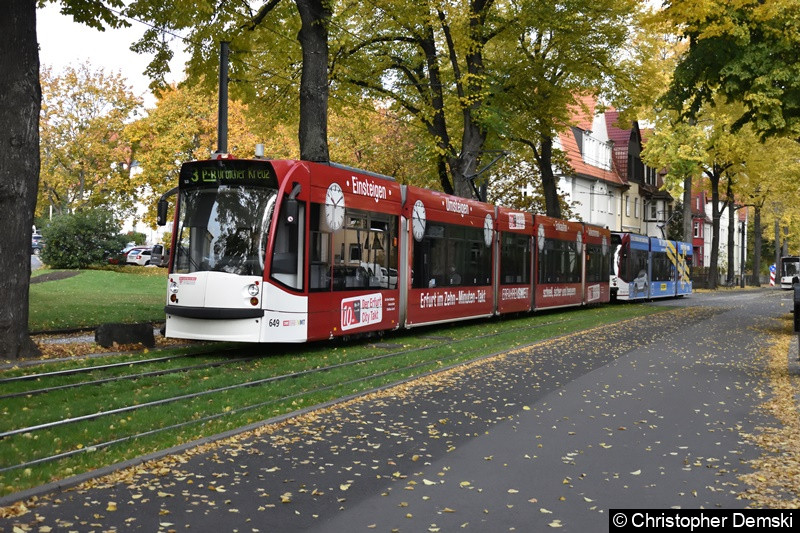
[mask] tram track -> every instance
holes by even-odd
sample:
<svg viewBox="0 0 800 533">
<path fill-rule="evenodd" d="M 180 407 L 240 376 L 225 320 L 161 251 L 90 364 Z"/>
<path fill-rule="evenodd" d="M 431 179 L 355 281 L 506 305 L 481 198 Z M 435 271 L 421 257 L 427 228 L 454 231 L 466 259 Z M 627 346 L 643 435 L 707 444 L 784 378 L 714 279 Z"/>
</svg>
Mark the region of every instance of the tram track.
<svg viewBox="0 0 800 533">
<path fill-rule="evenodd" d="M 0 441 L 11 438 L 29 437 L 35 433 L 108 417 L 127 414 L 136 411 L 164 406 L 181 402 L 188 402 L 241 389 L 263 386 L 359 366 L 366 366 L 386 359 L 413 356 L 447 346 L 454 347 L 524 330 L 528 331 L 549 326 L 556 326 L 571 322 L 575 318 L 564 318 L 535 325 L 508 328 L 481 335 L 469 336 L 463 339 L 439 338 L 438 342 L 428 343 L 418 347 L 396 350 L 381 354 L 298 371 L 285 373 L 186 394 L 176 395 L 151 401 L 13 429 L 0 433 Z M 409 364 L 356 377 L 352 379 L 280 395 L 265 401 L 249 405 L 244 405 L 176 423 L 153 428 L 101 442 L 94 442 L 76 449 L 68 450 L 10 465 L 0 466 L 0 473 L 62 459 L 171 430 L 176 430 L 187 426 L 205 423 L 228 416 L 240 414 L 299 399 L 314 394 L 328 392 L 337 388 L 383 378 L 431 365 L 441 366 L 442 361 L 469 358 L 470 354 L 486 350 L 490 345 L 479 343 L 479 345 L 456 350 L 451 354 L 418 360 Z M 71 385 L 75 387 L 94 385 L 97 380 Z"/>
<path fill-rule="evenodd" d="M 248 357 L 222 360 L 194 365 L 154 371 L 123 375 L 75 383 L 22 391 L 0 395 L 0 400 L 36 395 L 85 386 L 91 386 L 120 381 L 129 380 L 133 381 L 149 377 L 156 377 L 170 374 L 210 368 L 214 368 L 231 364 L 252 361 L 257 357 Z M 154 362 L 176 359 L 175 357 L 164 357 L 166 358 L 153 359 L 145 361 L 138 361 L 135 363 Z M 93 368 L 104 369 L 128 365 L 123 363 Z M 75 374 L 76 372 L 65 374 L 55 372 L 41 375 L 43 376 L 64 375 Z"/>
</svg>

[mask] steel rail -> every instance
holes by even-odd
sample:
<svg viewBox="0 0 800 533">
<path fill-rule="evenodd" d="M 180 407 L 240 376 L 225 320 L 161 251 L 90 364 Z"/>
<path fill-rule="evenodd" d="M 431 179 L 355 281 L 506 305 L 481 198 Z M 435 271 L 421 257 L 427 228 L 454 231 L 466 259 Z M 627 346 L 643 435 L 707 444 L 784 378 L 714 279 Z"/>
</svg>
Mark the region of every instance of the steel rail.
<svg viewBox="0 0 800 533">
<path fill-rule="evenodd" d="M 90 372 L 98 370 L 104 370 L 121 367 L 157 362 L 161 362 L 169 360 L 192 356 L 197 354 L 181 354 L 175 355 L 116 363 L 62 370 L 35 374 L 30 374 L 19 376 L 4 378 L 0 378 L 0 384 L 45 378 L 63 376 Z"/>
<path fill-rule="evenodd" d="M 240 362 L 245 362 L 255 360 L 256 356 L 242 358 L 230 359 L 177 368 L 158 370 L 136 374 L 131 374 L 75 383 L 43 388 L 0 395 L 0 400 L 18 397 L 30 396 L 58 391 L 77 387 L 98 385 L 113 382 L 129 380 L 136 380 L 148 377 L 153 377 L 175 373 L 185 372 L 207 368 L 212 368 Z"/>
<path fill-rule="evenodd" d="M 375 361 L 387 358 L 436 348 L 448 343 L 444 342 L 416 348 L 374 356 L 323 367 L 285 374 L 207 390 L 198 392 L 170 397 L 139 404 L 54 421 L 12 430 L 0 433 L 0 439 L 20 434 L 28 433 L 94 419 L 121 414 L 149 407 L 155 407 L 184 400 L 192 399 L 237 389 L 248 388 L 285 380 Z M 513 328 L 509 331 L 497 332 L 467 338 L 450 342 L 455 343 L 467 342 L 524 329 L 526 330 L 568 322 L 574 319 L 566 319 L 527 327 Z"/>
<path fill-rule="evenodd" d="M 200 418 L 191 420 L 104 442 L 82 448 L 76 449 L 18 464 L 0 468 L 0 473 L 17 469 L 33 466 L 66 458 L 83 453 L 92 452 L 118 444 L 170 430 L 179 429 L 190 425 L 203 423 L 227 416 L 237 414 L 305 396 L 310 394 L 322 392 L 344 386 L 379 378 L 396 373 L 434 364 L 438 361 L 461 357 L 468 353 L 478 351 L 479 347 L 465 352 L 450 355 L 434 361 L 425 361 L 350 380 L 305 391 L 228 411 L 217 413 Z M 390 354 L 382 354 L 379 358 L 433 348 L 442 344 Z M 471 338 L 455 342 L 460 342 L 499 335 L 499 332 Z M 312 372 L 321 372 L 325 369 L 317 369 Z"/>
</svg>

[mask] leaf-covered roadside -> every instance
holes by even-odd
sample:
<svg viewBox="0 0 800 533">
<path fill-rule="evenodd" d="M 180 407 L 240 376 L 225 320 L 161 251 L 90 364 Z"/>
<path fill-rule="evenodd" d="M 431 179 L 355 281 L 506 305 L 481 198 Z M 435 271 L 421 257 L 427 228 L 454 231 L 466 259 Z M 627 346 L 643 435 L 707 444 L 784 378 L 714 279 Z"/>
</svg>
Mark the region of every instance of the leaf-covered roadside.
<svg viewBox="0 0 800 533">
<path fill-rule="evenodd" d="M 790 343 L 798 342 L 796 335 L 789 333 L 792 324 L 786 318 L 781 325 L 781 333 L 770 347 L 761 355 L 766 369 L 763 395 L 768 396 L 760 408 L 775 423 L 758 427 L 758 433 L 746 434 L 746 439 L 763 450 L 762 456 L 751 462 L 753 472 L 740 477 L 752 487 L 742 493 L 741 498 L 752 500 L 751 506 L 762 508 L 800 508 L 800 422 L 800 406 L 797 399 L 798 388 L 800 384 L 797 374 L 790 371 L 787 361 Z"/>
</svg>

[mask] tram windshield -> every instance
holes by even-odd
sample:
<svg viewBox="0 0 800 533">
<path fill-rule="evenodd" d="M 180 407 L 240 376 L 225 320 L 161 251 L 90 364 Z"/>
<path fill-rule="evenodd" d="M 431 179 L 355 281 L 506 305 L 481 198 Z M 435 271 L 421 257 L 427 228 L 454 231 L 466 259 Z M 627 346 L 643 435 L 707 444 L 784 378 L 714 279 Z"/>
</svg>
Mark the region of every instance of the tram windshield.
<svg viewBox="0 0 800 533">
<path fill-rule="evenodd" d="M 797 275 L 800 271 L 800 258 L 796 257 L 783 257 L 782 260 L 783 271 L 782 276 L 786 277 L 793 276 Z"/>
<path fill-rule="evenodd" d="M 181 191 L 175 264 L 174 271 L 180 273 L 187 273 L 199 271 L 216 271 L 242 275 L 263 276 L 264 262 L 270 223 L 273 213 L 277 191 L 270 188 L 221 185 L 209 188 L 197 188 Z"/>
</svg>

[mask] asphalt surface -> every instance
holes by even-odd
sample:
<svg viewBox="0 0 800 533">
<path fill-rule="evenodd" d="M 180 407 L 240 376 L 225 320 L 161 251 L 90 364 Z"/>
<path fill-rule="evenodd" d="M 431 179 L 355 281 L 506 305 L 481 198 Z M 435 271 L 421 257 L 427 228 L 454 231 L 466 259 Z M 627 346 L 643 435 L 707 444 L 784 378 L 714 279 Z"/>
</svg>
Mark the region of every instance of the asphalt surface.
<svg viewBox="0 0 800 533">
<path fill-rule="evenodd" d="M 704 294 L 657 304 L 673 307 L 669 312 L 560 338 L 296 418 L 214 444 L 156 460 L 71 489 L 42 494 L 26 515 L 0 521 L 0 530 L 49 528 L 53 531 L 410 531 L 563 531 L 607 531 L 609 508 L 744 508 L 749 503 L 737 496 L 746 489 L 737 477 L 750 469 L 745 463 L 763 453 L 741 437 L 765 421 L 757 408 L 764 378 L 757 356 L 776 326 L 776 319 L 789 311 L 787 292 L 763 290 Z"/>
</svg>

